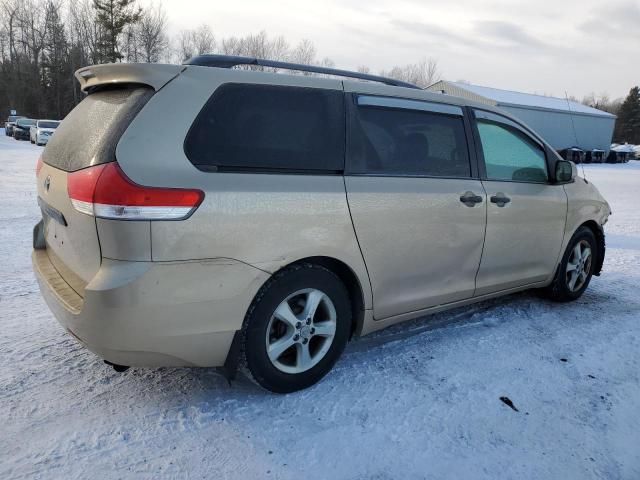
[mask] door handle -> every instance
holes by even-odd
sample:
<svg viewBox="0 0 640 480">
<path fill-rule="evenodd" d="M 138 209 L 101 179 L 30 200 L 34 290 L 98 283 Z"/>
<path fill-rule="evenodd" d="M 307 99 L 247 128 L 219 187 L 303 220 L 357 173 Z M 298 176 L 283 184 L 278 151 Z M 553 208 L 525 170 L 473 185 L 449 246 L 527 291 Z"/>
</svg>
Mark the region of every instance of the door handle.
<svg viewBox="0 0 640 480">
<path fill-rule="evenodd" d="M 490 201 L 493 203 L 497 204 L 498 207 L 503 207 L 508 203 L 512 200 L 511 199 L 502 193 L 498 193 L 490 197 Z"/>
<path fill-rule="evenodd" d="M 473 207 L 477 204 L 482 202 L 483 200 L 482 196 L 479 196 L 469 190 L 462 195 L 459 198 L 462 203 L 469 207 Z"/>
</svg>

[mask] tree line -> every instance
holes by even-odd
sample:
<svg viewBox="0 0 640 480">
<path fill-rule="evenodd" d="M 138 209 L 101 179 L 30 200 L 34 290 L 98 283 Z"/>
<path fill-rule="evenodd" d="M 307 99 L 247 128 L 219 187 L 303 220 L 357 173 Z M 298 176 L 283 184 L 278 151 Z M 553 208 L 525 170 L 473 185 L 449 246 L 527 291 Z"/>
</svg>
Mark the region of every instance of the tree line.
<svg viewBox="0 0 640 480">
<path fill-rule="evenodd" d="M 335 63 L 328 57 L 320 58 L 314 44 L 307 39 L 292 45 L 282 36 L 270 36 L 264 31 L 255 34 L 217 38 L 209 25 L 204 24 L 196 28 L 181 31 L 173 38 L 169 37 L 167 15 L 160 3 L 143 8 L 137 5 L 135 0 L 0 0 L 0 116 L 4 117 L 11 110 L 36 118 L 62 118 L 84 97 L 72 73 L 86 65 L 114 62 L 179 63 L 199 54 L 212 53 L 258 57 L 284 61 L 333 67 Z M 412 65 L 394 67 L 388 74 L 397 78 L 426 86 L 440 79 L 436 60 L 426 59 Z"/>
<path fill-rule="evenodd" d="M 307 39 L 291 45 L 283 36 L 270 36 L 264 31 L 243 36 L 217 37 L 209 25 L 203 24 L 193 29 L 182 30 L 171 38 L 168 32 L 168 19 L 161 3 L 143 7 L 136 4 L 136 0 L 0 0 L 0 117 L 4 117 L 12 109 L 21 114 L 36 118 L 62 118 L 84 97 L 73 75 L 76 70 L 86 65 L 116 62 L 181 63 L 195 55 L 207 53 L 247 56 L 333 67 L 334 63 L 329 57 L 320 57 L 313 43 Z M 633 89 L 628 99 L 611 101 L 606 94 L 586 96 L 581 102 L 619 115 L 614 140 L 640 143 L 637 112 L 640 108 L 632 98 Z M 412 64 L 394 67 L 377 73 L 425 87 L 442 78 L 436 59 L 426 58 Z M 362 65 L 357 70 L 363 73 L 372 73 L 369 67 Z"/>
</svg>

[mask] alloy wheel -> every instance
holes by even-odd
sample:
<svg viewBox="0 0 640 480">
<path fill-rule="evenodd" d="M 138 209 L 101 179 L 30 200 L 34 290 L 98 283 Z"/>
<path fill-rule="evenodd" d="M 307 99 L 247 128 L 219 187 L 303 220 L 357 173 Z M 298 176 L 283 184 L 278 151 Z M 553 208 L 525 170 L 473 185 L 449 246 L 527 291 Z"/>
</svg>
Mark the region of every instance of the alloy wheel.
<svg viewBox="0 0 640 480">
<path fill-rule="evenodd" d="M 273 313 L 267 326 L 266 337 L 266 343 L 267 355 L 274 366 L 280 371 L 291 374 L 301 373 L 310 369 L 316 365 L 325 357 L 331 346 L 336 332 L 337 318 L 335 306 L 329 297 L 322 291 L 310 288 L 297 291 L 289 296 L 279 304 Z"/>
<path fill-rule="evenodd" d="M 585 284 L 591 271 L 592 259 L 593 256 L 590 244 L 585 240 L 580 240 L 573 248 L 567 263 L 566 272 L 566 282 L 568 289 L 572 292 L 579 291 Z"/>
</svg>

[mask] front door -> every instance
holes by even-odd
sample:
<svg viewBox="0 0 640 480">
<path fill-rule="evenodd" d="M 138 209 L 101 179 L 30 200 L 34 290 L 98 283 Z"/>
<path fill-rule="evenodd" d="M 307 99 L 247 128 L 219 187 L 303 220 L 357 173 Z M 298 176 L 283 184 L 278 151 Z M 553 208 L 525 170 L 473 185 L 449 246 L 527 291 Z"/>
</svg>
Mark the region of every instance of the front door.
<svg viewBox="0 0 640 480">
<path fill-rule="evenodd" d="M 472 297 L 483 244 L 486 214 L 486 198 L 481 182 L 472 172 L 462 108 L 435 103 L 370 96 L 358 96 L 351 105 L 348 150 L 347 174 L 345 179 L 348 201 L 356 233 L 371 280 L 375 318 L 380 319 Z"/>
<path fill-rule="evenodd" d="M 486 237 L 482 259 L 476 282 L 476 296 L 544 281 L 552 275 L 557 264 L 564 233 L 567 209 L 567 199 L 563 186 L 550 184 L 544 147 L 521 126 L 507 118 L 488 112 L 475 110 L 478 143 L 482 146 L 479 154 L 484 187 L 488 196 Z"/>
</svg>

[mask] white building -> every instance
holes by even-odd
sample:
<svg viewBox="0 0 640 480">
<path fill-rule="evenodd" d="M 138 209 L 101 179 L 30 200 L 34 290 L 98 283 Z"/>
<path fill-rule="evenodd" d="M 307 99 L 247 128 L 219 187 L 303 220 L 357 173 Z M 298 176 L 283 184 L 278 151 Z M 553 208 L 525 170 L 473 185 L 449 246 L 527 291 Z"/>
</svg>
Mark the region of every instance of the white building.
<svg viewBox="0 0 640 480">
<path fill-rule="evenodd" d="M 608 152 L 610 148 L 616 116 L 611 114 L 567 99 L 537 95 L 485 87 L 458 82 L 440 81 L 427 88 L 427 90 L 464 98 L 498 107 L 521 120 L 539 134 L 554 148 L 558 150 L 576 146 L 584 150 L 600 149 Z"/>
</svg>

